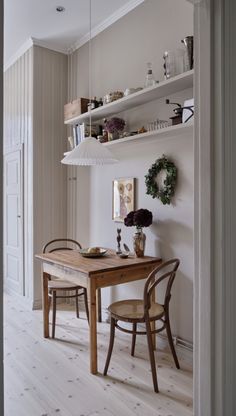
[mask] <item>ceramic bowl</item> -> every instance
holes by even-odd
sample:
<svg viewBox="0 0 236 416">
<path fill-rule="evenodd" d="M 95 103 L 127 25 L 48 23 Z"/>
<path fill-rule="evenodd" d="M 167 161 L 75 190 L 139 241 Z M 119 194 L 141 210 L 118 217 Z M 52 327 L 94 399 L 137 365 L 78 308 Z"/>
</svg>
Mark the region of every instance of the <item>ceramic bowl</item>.
<svg viewBox="0 0 236 416">
<path fill-rule="evenodd" d="M 105 255 L 107 251 L 108 250 L 100 247 L 95 247 L 93 248 L 86 248 L 79 250 L 80 254 L 84 257 L 100 257 Z M 94 249 L 94 251 L 91 250 Z M 95 250 L 96 248 L 96 252 Z"/>
</svg>

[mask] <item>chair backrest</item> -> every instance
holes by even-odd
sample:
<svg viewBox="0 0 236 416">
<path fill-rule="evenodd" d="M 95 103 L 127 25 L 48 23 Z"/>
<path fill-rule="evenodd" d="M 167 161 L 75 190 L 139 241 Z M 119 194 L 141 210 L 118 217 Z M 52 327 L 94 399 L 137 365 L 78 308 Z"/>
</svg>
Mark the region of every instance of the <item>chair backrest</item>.
<svg viewBox="0 0 236 416">
<path fill-rule="evenodd" d="M 50 241 L 44 245 L 42 250 L 44 254 L 45 253 L 47 252 L 50 253 L 55 251 L 64 250 L 72 250 L 76 247 L 77 249 L 81 249 L 82 247 L 80 243 L 75 240 L 66 238 L 59 238 Z M 62 243 L 62 247 L 61 245 Z"/>
<path fill-rule="evenodd" d="M 160 282 L 167 279 L 166 291 L 164 298 L 164 309 L 168 308 L 169 303 L 171 296 L 171 289 L 175 278 L 176 272 L 178 268 L 180 263 L 180 259 L 172 259 L 163 263 L 152 271 L 149 275 L 146 281 L 144 288 L 144 313 L 147 313 L 151 306 L 151 295 L 153 291 Z"/>
</svg>

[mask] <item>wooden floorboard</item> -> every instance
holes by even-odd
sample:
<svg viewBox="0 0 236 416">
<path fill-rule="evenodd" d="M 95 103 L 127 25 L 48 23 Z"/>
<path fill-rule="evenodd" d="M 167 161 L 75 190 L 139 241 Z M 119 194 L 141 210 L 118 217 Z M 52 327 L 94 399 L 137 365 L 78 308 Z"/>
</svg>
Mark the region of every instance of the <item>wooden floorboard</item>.
<svg viewBox="0 0 236 416">
<path fill-rule="evenodd" d="M 5 324 L 4 328 L 5 350 L 5 416 L 113 416 L 192 416 L 192 353 L 181 348 L 177 349 L 180 362 L 181 370 L 177 370 L 174 366 L 172 357 L 163 340 L 158 338 L 156 356 L 160 394 L 153 393 L 151 375 L 145 336 L 138 336 L 135 357 L 130 357 L 130 350 L 131 340 L 129 335 L 116 331 L 114 350 L 107 378 L 102 376 L 102 372 L 106 356 L 109 338 L 109 327 L 107 323 L 98 324 L 98 343 L 99 375 L 94 376 L 89 373 L 89 362 L 88 345 L 89 340 L 88 325 L 84 315 L 81 311 L 81 319 L 75 319 L 75 312 L 70 305 L 59 305 L 60 309 L 57 317 L 56 340 L 42 338 L 42 311 L 30 311 L 15 299 L 6 295 L 5 304 Z"/>
</svg>

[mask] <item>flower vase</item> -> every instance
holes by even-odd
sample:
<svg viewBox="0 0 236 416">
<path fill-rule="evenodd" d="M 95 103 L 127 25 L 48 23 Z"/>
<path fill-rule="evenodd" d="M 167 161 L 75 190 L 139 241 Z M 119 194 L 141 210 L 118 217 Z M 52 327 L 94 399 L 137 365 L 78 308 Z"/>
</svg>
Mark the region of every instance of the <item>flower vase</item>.
<svg viewBox="0 0 236 416">
<path fill-rule="evenodd" d="M 143 257 L 144 255 L 145 249 L 146 235 L 143 233 L 142 228 L 137 228 L 137 229 L 134 235 L 133 236 L 133 246 L 136 257 Z"/>
<path fill-rule="evenodd" d="M 115 132 L 110 133 L 112 132 L 108 132 L 108 141 L 111 141 L 119 139 L 120 135 L 119 136 L 119 131 L 113 131 Z"/>
</svg>

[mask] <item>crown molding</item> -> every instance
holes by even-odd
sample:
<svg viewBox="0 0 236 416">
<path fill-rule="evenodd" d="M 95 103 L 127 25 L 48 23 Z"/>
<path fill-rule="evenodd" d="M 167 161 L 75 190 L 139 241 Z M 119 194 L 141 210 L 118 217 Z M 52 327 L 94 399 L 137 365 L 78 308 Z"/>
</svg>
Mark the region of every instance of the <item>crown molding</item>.
<svg viewBox="0 0 236 416">
<path fill-rule="evenodd" d="M 4 62 L 4 72 L 18 60 L 25 52 L 33 46 L 33 42 L 32 38 L 29 38 L 16 52 L 5 64 Z"/>
<path fill-rule="evenodd" d="M 39 46 L 48 49 L 52 50 L 59 53 L 68 54 L 67 49 L 65 48 L 60 47 L 56 47 L 48 42 L 47 42 L 31 37 L 20 47 L 17 51 L 4 65 L 4 72 L 8 69 L 25 53 L 33 46 Z"/>
<path fill-rule="evenodd" d="M 203 0 L 186 0 L 189 2 L 194 5 L 200 4 Z"/>
<path fill-rule="evenodd" d="M 91 32 L 91 38 L 93 38 L 120 19 L 138 6 L 146 0 L 130 0 L 127 4 L 119 9 L 114 13 L 111 15 L 101 23 L 93 28 Z M 88 33 L 76 41 L 71 47 L 67 49 L 67 53 L 70 54 L 81 47 L 82 46 L 89 41 L 90 36 L 88 31 Z"/>
<path fill-rule="evenodd" d="M 68 54 L 67 49 L 68 48 L 57 46 L 54 45 L 49 42 L 37 39 L 37 38 L 32 37 L 33 45 L 35 46 L 39 46 L 57 52 L 64 54 Z"/>
</svg>

